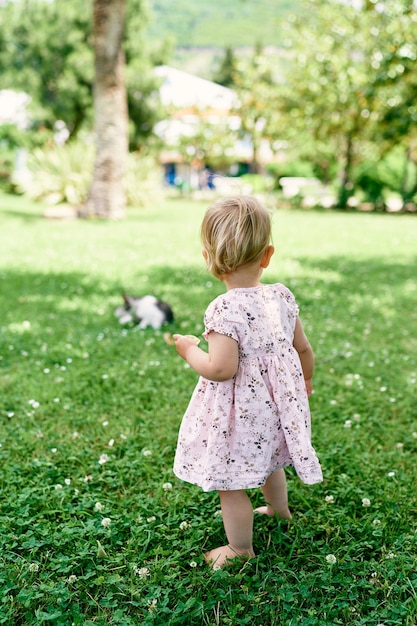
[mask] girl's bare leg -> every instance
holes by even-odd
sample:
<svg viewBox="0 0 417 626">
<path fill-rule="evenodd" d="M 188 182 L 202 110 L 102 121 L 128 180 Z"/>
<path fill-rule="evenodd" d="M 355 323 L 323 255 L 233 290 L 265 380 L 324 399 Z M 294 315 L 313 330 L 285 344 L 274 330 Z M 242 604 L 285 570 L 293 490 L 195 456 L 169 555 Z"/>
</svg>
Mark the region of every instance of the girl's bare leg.
<svg viewBox="0 0 417 626">
<path fill-rule="evenodd" d="M 291 513 L 288 507 L 288 499 L 286 479 L 285 474 L 283 469 L 280 469 L 270 475 L 262 489 L 267 505 L 255 509 L 255 512 L 273 517 L 276 515 L 283 519 L 291 519 L 292 517 Z"/>
<path fill-rule="evenodd" d="M 255 556 L 252 544 L 253 522 L 253 512 L 251 502 L 248 496 L 244 490 L 237 490 L 233 491 L 219 491 L 224 526 L 229 545 L 221 546 L 206 553 L 205 558 L 211 565 L 221 567 L 226 564 L 230 560 L 239 557 L 242 559 L 250 558 Z"/>
</svg>

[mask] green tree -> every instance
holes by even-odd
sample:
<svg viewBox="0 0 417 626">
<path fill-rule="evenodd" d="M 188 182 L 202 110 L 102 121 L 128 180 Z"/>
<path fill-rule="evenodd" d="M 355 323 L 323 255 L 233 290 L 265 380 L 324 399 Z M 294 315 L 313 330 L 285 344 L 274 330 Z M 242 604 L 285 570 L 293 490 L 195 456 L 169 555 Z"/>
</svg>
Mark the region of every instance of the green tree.
<svg viewBox="0 0 417 626">
<path fill-rule="evenodd" d="M 0 50 L 0 66 L 3 87 L 27 92 L 32 98 L 32 109 L 31 113 L 36 125 L 52 129 L 56 120 L 63 120 L 71 135 L 75 135 L 88 116 L 91 122 L 91 98 L 94 68 L 91 33 L 92 23 L 91 5 L 79 0 L 74 0 L 69 3 L 47 2 L 43 0 L 16 0 L 0 7 L 0 17 L 2 25 L 2 44 Z"/>
<path fill-rule="evenodd" d="M 240 117 L 241 124 L 240 131 L 241 136 L 249 138 L 252 148 L 252 155 L 251 170 L 254 174 L 261 170 L 260 155 L 260 150 L 263 141 L 270 136 L 270 129 L 274 114 L 272 102 L 276 97 L 277 88 L 274 81 L 272 69 L 267 56 L 260 46 L 256 46 L 252 55 L 247 58 L 242 57 L 238 62 L 233 75 L 234 90 L 236 91 L 238 104 L 234 113 Z"/>
<path fill-rule="evenodd" d="M 404 84 L 404 72 L 397 72 L 391 85 L 381 79 L 379 68 L 383 65 L 393 70 L 392 49 L 397 46 L 400 50 L 408 39 L 395 20 L 395 39 L 393 43 L 393 1 L 385 5 L 368 2 L 360 8 L 348 3 L 334 1 L 308 0 L 301 18 L 294 18 L 286 44 L 288 49 L 288 67 L 285 77 L 285 86 L 281 92 L 285 106 L 281 101 L 276 103 L 284 112 L 279 131 L 290 129 L 288 135 L 294 143 L 298 141 L 298 150 L 312 158 L 319 167 L 331 169 L 333 159 L 338 164 L 339 176 L 339 204 L 344 207 L 354 187 L 353 171 L 355 164 L 361 161 L 366 146 L 375 142 L 383 119 L 382 111 L 386 111 L 395 90 Z"/>
<path fill-rule="evenodd" d="M 224 55 L 220 62 L 219 66 L 215 72 L 213 78 L 214 82 L 227 87 L 233 88 L 235 84 L 236 74 L 238 67 L 238 61 L 232 47 L 227 47 L 224 52 Z"/>
<path fill-rule="evenodd" d="M 415 65 L 417 58 L 417 42 L 415 34 L 417 27 L 417 7 L 411 0 L 400 0 L 384 7 L 384 12 L 388 13 L 389 18 L 385 35 L 389 40 L 390 44 L 385 55 L 379 55 L 374 61 L 376 73 L 376 84 L 380 91 L 380 104 L 378 114 L 379 123 L 375 139 L 381 147 L 382 154 L 388 153 L 401 148 L 404 156 L 403 176 L 400 190 L 404 203 L 417 194 L 417 76 L 415 70 Z"/>
<path fill-rule="evenodd" d="M 26 91 L 32 98 L 31 113 L 35 128 L 40 126 L 52 130 L 57 119 L 64 121 L 72 138 L 83 128 L 91 129 L 94 71 L 92 1 L 78 0 L 63 3 L 56 0 L 15 0 L 0 7 L 0 18 L 2 25 L 0 36 L 0 71 L 2 75 L 2 88 Z M 130 144 L 133 149 L 140 148 L 151 133 L 159 114 L 154 95 L 157 87 L 157 81 L 151 71 L 154 63 L 162 60 L 164 53 L 162 46 L 147 44 L 144 33 L 149 17 L 146 0 L 128 0 L 127 17 L 123 41 L 126 58 L 126 82 L 130 121 Z"/>
</svg>

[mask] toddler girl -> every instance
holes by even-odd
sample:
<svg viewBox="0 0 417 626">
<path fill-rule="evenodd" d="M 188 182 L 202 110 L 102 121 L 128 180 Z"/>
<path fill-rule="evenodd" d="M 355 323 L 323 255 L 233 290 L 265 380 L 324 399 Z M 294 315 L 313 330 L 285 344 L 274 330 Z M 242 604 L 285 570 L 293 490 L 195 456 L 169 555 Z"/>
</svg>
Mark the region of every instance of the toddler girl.
<svg viewBox="0 0 417 626">
<path fill-rule="evenodd" d="M 245 489 L 261 487 L 267 504 L 256 509 L 258 513 L 290 519 L 284 466 L 293 465 L 302 482 L 313 484 L 322 481 L 321 467 L 311 443 L 308 396 L 312 393 L 313 353 L 298 316 L 298 307 L 291 292 L 282 284 L 261 284 L 260 278 L 274 251 L 271 242 L 271 215 L 254 197 L 243 196 L 220 199 L 205 214 L 201 229 L 204 258 L 211 273 L 226 284 L 227 291 L 212 302 L 206 309 L 204 338 L 208 341 L 208 352 L 202 351 L 189 336 L 174 335 L 177 352 L 200 376 L 181 425 L 173 470 L 180 479 L 198 485 L 205 491 L 218 490 L 228 544 L 205 553 L 207 563 L 221 567 L 234 558 L 246 559 L 255 556 L 252 543 L 253 513 L 251 502 Z"/>
</svg>

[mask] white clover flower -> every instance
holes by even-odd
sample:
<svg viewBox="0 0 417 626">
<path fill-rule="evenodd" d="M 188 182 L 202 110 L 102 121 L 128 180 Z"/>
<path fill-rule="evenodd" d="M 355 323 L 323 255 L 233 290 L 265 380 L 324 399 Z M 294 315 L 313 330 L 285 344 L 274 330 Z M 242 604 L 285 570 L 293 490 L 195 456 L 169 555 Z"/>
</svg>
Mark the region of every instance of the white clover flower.
<svg viewBox="0 0 417 626">
<path fill-rule="evenodd" d="M 90 475 L 86 475 L 83 480 L 86 483 L 92 481 L 92 476 Z"/>
<path fill-rule="evenodd" d="M 102 422 L 102 426 L 104 427 L 108 426 L 109 423 L 108 420 L 106 420 Z"/>
<path fill-rule="evenodd" d="M 55 486 L 55 490 L 57 491 L 63 489 L 63 488 L 62 484 L 56 484 Z"/>
<path fill-rule="evenodd" d="M 399 449 L 403 449 L 404 445 L 403 443 L 399 442 L 396 444 L 396 448 Z"/>
<path fill-rule="evenodd" d="M 71 480 L 72 479 L 68 478 L 64 480 L 65 484 L 65 485 L 69 486 L 71 484 Z"/>
<path fill-rule="evenodd" d="M 135 570 L 135 574 L 139 576 L 141 579 L 146 578 L 150 576 L 150 572 L 148 568 L 146 567 L 140 567 L 142 568 L 136 567 Z"/>
<path fill-rule="evenodd" d="M 373 526 L 377 527 L 381 525 L 381 521 L 378 519 L 374 519 L 372 523 L 373 525 Z"/>
<path fill-rule="evenodd" d="M 148 449 L 145 449 L 142 451 L 142 455 L 146 457 L 152 455 L 152 451 Z"/>
<path fill-rule="evenodd" d="M 104 528 L 109 528 L 111 524 L 111 519 L 106 517 L 102 519 L 101 524 Z"/>
<path fill-rule="evenodd" d="M 195 561 L 191 561 L 193 562 L 190 562 L 190 566 L 191 568 L 195 568 L 197 567 L 197 563 Z"/>
<path fill-rule="evenodd" d="M 58 403 L 60 402 L 60 398 L 59 397 L 55 397 L 53 400 L 54 403 Z"/>
<path fill-rule="evenodd" d="M 381 392 L 385 392 L 387 389 L 387 387 L 385 386 L 381 386 L 380 389 Z"/>
<path fill-rule="evenodd" d="M 36 437 L 39 439 L 43 438 L 43 433 L 41 432 L 37 432 Z"/>
<path fill-rule="evenodd" d="M 40 567 L 39 568 L 39 564 L 35 563 L 31 563 L 28 568 L 30 572 L 38 572 Z"/>
<path fill-rule="evenodd" d="M 328 503 L 334 503 L 335 501 L 335 499 L 333 495 L 329 495 L 325 497 L 325 502 Z"/>
<path fill-rule="evenodd" d="M 55 454 L 57 452 L 57 448 L 51 448 L 51 453 Z"/>
<path fill-rule="evenodd" d="M 7 417 L 12 418 L 10 417 L 14 417 L 14 413 L 13 411 L 9 411 L 8 413 L 7 411 Z"/>
<path fill-rule="evenodd" d="M 337 405 L 337 400 L 330 400 L 330 405 L 333 405 L 331 406 Z"/>
<path fill-rule="evenodd" d="M 43 373 L 47 374 L 50 373 L 50 369 L 48 368 L 44 368 L 43 371 Z"/>
<path fill-rule="evenodd" d="M 389 471 L 391 472 L 388 472 L 387 476 L 391 478 L 395 476 L 395 472 L 393 471 Z"/>
<path fill-rule="evenodd" d="M 151 601 L 148 602 L 148 610 L 149 612 L 153 612 L 156 611 L 157 607 L 157 600 L 156 598 Z"/>
<path fill-rule="evenodd" d="M 155 516 L 151 516 L 147 518 L 147 522 L 150 523 L 156 521 L 156 517 Z"/>
<path fill-rule="evenodd" d="M 109 459 L 108 455 L 106 454 L 102 454 L 97 462 L 101 465 L 105 464 Z"/>
<path fill-rule="evenodd" d="M 179 527 L 181 531 L 189 529 L 192 526 L 186 521 L 182 521 L 184 522 L 181 522 Z"/>
<path fill-rule="evenodd" d="M 222 517 L 222 513 L 221 509 L 219 509 L 215 511 L 214 516 L 217 517 L 217 516 Z"/>
<path fill-rule="evenodd" d="M 336 556 L 332 554 L 328 554 L 326 557 L 326 560 L 328 564 L 333 565 L 337 562 Z"/>
<path fill-rule="evenodd" d="M 362 506 L 365 507 L 369 507 L 371 506 L 371 502 L 370 499 L 366 498 L 363 498 L 362 501 Z"/>
<path fill-rule="evenodd" d="M 74 431 L 72 435 L 73 439 L 77 439 L 79 437 L 79 433 L 76 431 Z"/>
<path fill-rule="evenodd" d="M 385 555 L 386 560 L 387 559 L 391 559 L 395 558 L 395 554 L 392 552 L 390 552 Z"/>
<path fill-rule="evenodd" d="M 350 420 L 345 420 L 344 425 L 345 428 L 351 428 L 352 424 L 352 421 Z"/>
<path fill-rule="evenodd" d="M 212 570 L 215 571 L 221 570 L 221 566 L 219 564 L 215 563 L 214 563 L 212 567 Z"/>
<path fill-rule="evenodd" d="M 162 485 L 163 490 L 166 491 L 171 490 L 173 487 L 171 483 L 169 482 L 167 482 Z"/>
<path fill-rule="evenodd" d="M 115 440 L 114 439 L 110 439 L 108 443 L 109 448 L 110 447 L 113 447 L 114 446 Z"/>
<path fill-rule="evenodd" d="M 95 511 L 100 511 L 104 510 L 104 504 L 103 506 L 100 502 L 96 502 L 94 508 Z"/>
<path fill-rule="evenodd" d="M 79 578 L 75 575 L 73 574 L 69 576 L 67 580 L 69 584 L 71 584 L 75 583 L 78 579 Z"/>
</svg>

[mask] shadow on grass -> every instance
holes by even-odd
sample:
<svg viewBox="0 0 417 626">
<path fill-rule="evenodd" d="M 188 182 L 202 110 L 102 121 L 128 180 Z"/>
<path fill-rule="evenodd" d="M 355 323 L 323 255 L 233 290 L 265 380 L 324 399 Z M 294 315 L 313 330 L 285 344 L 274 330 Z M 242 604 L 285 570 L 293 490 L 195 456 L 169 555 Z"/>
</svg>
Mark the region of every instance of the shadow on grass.
<svg viewBox="0 0 417 626">
<path fill-rule="evenodd" d="M 123 286 L 111 278 L 104 280 L 87 272 L 56 272 L 48 274 L 28 271 L 4 271 L 1 280 L 0 312 L 3 325 L 34 318 L 39 321 L 51 319 L 51 315 L 55 315 L 55 323 L 99 327 L 104 321 L 116 323 L 113 313 L 114 307 L 122 303 L 121 295 L 124 291 L 137 296 L 151 294 L 166 301 L 172 306 L 177 320 L 182 322 L 190 318 L 194 322 L 201 321 L 206 307 L 211 300 L 224 291 L 224 285 L 197 266 L 173 267 L 165 265 L 137 271 Z M 299 268 L 296 279 L 290 274 L 279 276 L 266 273 L 264 282 L 283 282 L 294 292 L 302 313 L 311 309 L 311 313 L 327 318 L 335 316 L 342 322 L 355 317 L 364 321 L 374 319 L 385 320 L 415 314 L 417 302 L 416 256 L 409 264 L 391 262 L 382 264 L 377 258 L 362 262 L 344 257 L 331 257 L 323 260 L 298 259 Z"/>
</svg>

